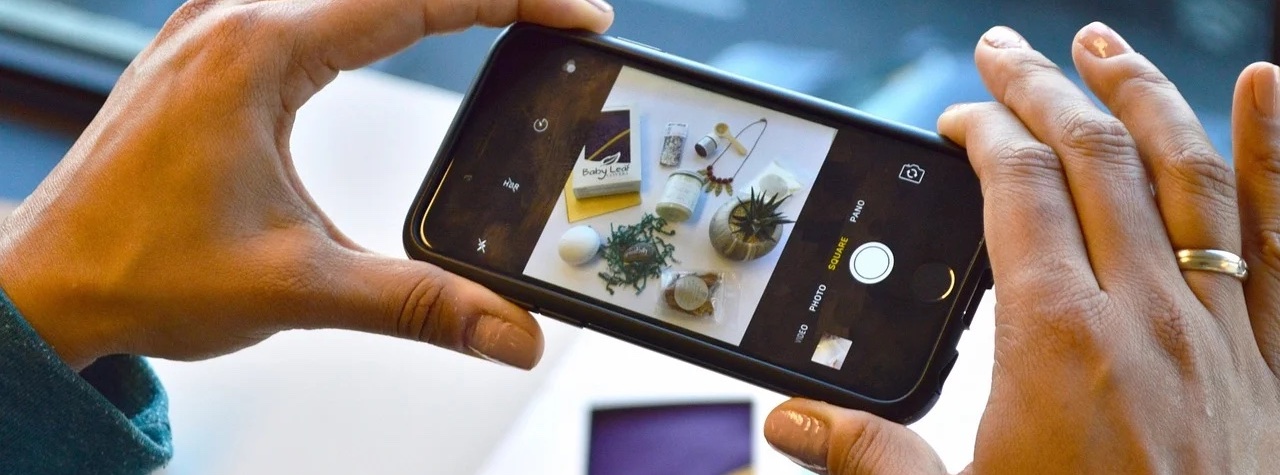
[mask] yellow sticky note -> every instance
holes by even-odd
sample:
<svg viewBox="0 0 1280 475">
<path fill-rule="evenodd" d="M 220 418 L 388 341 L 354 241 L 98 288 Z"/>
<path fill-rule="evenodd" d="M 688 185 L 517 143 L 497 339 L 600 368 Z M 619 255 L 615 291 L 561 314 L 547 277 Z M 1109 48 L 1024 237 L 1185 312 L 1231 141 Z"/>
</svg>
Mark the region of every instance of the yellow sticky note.
<svg viewBox="0 0 1280 475">
<path fill-rule="evenodd" d="M 640 193 L 637 192 L 578 199 L 573 192 L 573 179 L 572 173 L 564 188 L 564 195 L 566 203 L 566 214 L 570 223 L 639 205 L 641 201 Z"/>
</svg>

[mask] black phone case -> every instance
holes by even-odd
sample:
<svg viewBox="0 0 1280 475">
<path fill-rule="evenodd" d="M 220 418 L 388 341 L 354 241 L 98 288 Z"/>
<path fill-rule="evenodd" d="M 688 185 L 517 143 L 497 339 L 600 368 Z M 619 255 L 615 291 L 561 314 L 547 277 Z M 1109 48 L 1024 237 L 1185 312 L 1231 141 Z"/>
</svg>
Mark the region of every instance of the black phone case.
<svg viewBox="0 0 1280 475">
<path fill-rule="evenodd" d="M 462 127 L 469 119 L 474 96 L 490 77 L 489 63 L 494 53 L 510 41 L 537 41 L 538 36 L 552 35 L 661 70 L 671 71 L 716 86 L 712 91 L 738 91 L 792 106 L 787 112 L 801 111 L 821 115 L 888 137 L 925 146 L 965 160 L 964 151 L 935 134 L 882 120 L 849 108 L 735 76 L 665 53 L 652 47 L 624 39 L 579 31 L 558 30 L 527 24 L 510 26 L 495 42 L 488 61 L 468 91 L 407 216 L 403 239 L 408 257 L 425 261 L 484 285 L 527 310 L 608 335 L 783 394 L 820 400 L 836 405 L 867 411 L 896 422 L 907 423 L 921 418 L 937 401 L 942 385 L 958 356 L 956 348 L 960 337 L 972 319 L 984 291 L 992 286 L 984 244 L 976 250 L 960 291 L 922 377 L 908 394 L 895 400 L 874 399 L 800 373 L 767 363 L 662 327 L 448 257 L 430 249 L 416 231 L 449 166 L 448 160 Z"/>
</svg>

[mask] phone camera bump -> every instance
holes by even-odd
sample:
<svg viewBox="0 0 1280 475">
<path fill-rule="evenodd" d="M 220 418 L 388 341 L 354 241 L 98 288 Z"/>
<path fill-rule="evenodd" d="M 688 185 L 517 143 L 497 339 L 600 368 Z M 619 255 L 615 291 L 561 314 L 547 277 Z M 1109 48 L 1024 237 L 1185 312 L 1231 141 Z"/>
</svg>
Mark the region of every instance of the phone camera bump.
<svg viewBox="0 0 1280 475">
<path fill-rule="evenodd" d="M 930 303 L 944 301 L 952 294 L 956 281 L 956 275 L 952 268 L 941 262 L 929 262 L 918 267 L 913 276 L 911 285 L 914 295 L 922 302 Z"/>
</svg>

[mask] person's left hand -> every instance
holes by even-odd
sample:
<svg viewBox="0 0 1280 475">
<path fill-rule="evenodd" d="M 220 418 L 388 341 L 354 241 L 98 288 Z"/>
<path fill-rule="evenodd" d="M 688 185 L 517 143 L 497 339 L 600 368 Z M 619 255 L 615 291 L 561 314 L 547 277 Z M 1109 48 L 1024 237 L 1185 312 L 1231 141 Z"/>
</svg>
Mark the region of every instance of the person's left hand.
<svg viewBox="0 0 1280 475">
<path fill-rule="evenodd" d="M 995 283 L 995 353 L 990 397 L 977 432 L 972 463 L 963 473 L 1277 473 L 1280 432 L 1272 428 L 1280 413 L 1280 150 L 1280 67 L 1266 63 L 1252 64 L 1239 75 L 1232 110 L 1234 173 L 1213 147 L 1195 114 L 1174 85 L 1148 60 L 1106 25 L 1095 23 L 1082 29 L 1071 46 L 1077 72 L 1105 110 L 1016 32 L 1002 26 L 989 30 L 974 51 L 978 70 L 996 102 L 958 105 L 939 117 L 938 132 L 965 148 L 983 187 L 985 230 Z M 874 416 L 813 401 L 795 400 L 783 404 L 766 419 L 766 438 L 805 465 L 823 473 L 947 473 L 936 453 L 913 431 Z M 1213 249 L 1241 256 L 1248 264 L 1248 277 L 1179 266 L 1178 250 Z"/>
<path fill-rule="evenodd" d="M 484 288 L 428 264 L 376 255 L 345 238 L 316 206 L 294 172 L 288 141 L 296 110 L 340 71 L 358 68 L 407 47 L 425 35 L 463 29 L 475 24 L 498 26 L 520 20 L 556 27 L 602 31 L 612 22 L 613 12 L 602 0 L 422 0 L 224 1 L 194 0 L 182 6 L 122 76 L 102 110 L 50 176 L 0 229 L 0 285 L 41 337 L 72 367 L 79 369 L 107 354 L 135 354 L 185 360 L 211 357 L 252 345 L 280 330 L 296 328 L 345 328 L 414 339 L 530 369 L 541 356 L 541 333 L 532 316 Z"/>
</svg>

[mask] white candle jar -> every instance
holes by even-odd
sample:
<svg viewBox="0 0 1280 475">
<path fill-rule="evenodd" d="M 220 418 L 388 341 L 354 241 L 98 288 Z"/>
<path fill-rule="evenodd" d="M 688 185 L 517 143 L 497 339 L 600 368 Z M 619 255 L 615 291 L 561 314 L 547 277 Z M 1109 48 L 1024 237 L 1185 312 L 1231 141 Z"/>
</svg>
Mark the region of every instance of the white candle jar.
<svg viewBox="0 0 1280 475">
<path fill-rule="evenodd" d="M 655 207 L 655 213 L 669 222 L 684 222 L 691 218 L 703 194 L 701 189 L 705 183 L 704 179 L 695 172 L 680 169 L 669 176 L 665 185 L 661 199 Z"/>
</svg>

